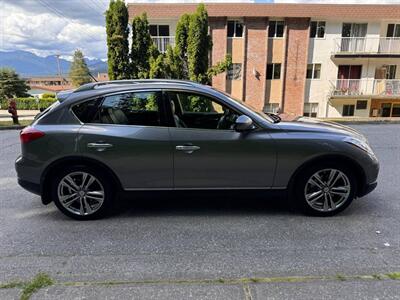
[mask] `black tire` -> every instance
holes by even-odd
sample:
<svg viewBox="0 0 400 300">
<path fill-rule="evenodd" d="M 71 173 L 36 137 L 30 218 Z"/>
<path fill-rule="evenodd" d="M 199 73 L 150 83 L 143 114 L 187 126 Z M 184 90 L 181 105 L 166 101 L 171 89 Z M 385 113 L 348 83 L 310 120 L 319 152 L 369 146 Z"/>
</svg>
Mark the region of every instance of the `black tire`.
<svg viewBox="0 0 400 300">
<path fill-rule="evenodd" d="M 50 190 L 51 188 L 51 197 L 57 207 L 62 213 L 71 218 L 78 220 L 91 220 L 98 219 L 102 218 L 111 213 L 115 199 L 115 191 L 112 185 L 112 181 L 102 170 L 90 167 L 83 165 L 74 165 L 63 169 L 56 173 L 56 174 L 51 182 Z M 59 199 L 58 192 L 59 185 L 62 179 L 67 175 L 76 172 L 84 172 L 90 175 L 95 177 L 101 185 L 104 191 L 104 198 L 102 203 L 96 211 L 90 214 L 81 215 L 76 213 L 72 212 L 63 206 Z M 93 184 L 97 184 L 96 182 Z"/>
<path fill-rule="evenodd" d="M 296 208 L 300 209 L 305 215 L 320 216 L 324 217 L 336 215 L 344 210 L 351 204 L 354 199 L 356 195 L 357 187 L 357 181 L 354 172 L 344 164 L 332 162 L 333 163 L 321 163 L 308 167 L 300 172 L 296 177 L 294 184 L 294 189 L 291 194 L 292 198 L 292 202 L 295 204 Z M 337 208 L 333 209 L 330 205 L 330 210 L 326 211 L 322 211 L 312 207 L 306 200 L 305 191 L 308 180 L 316 173 L 328 169 L 333 169 L 341 171 L 347 178 L 350 186 L 350 190 L 346 199 L 347 200 L 342 200 L 341 204 Z"/>
</svg>

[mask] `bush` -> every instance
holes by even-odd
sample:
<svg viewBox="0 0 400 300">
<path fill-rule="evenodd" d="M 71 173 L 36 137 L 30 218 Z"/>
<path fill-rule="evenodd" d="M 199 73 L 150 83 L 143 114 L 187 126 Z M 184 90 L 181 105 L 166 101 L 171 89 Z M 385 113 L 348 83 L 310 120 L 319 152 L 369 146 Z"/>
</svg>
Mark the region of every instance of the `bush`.
<svg viewBox="0 0 400 300">
<path fill-rule="evenodd" d="M 55 93 L 43 93 L 41 98 L 44 99 L 50 98 L 54 98 L 56 97 Z"/>
<path fill-rule="evenodd" d="M 46 108 L 56 101 L 55 98 L 49 98 L 39 99 L 38 103 L 36 98 L 30 97 L 32 98 L 16 98 L 17 110 L 37 110 L 40 108 Z M 7 110 L 8 108 L 8 100 L 6 99 L 1 99 L 0 102 L 0 108 L 3 109 Z"/>
</svg>

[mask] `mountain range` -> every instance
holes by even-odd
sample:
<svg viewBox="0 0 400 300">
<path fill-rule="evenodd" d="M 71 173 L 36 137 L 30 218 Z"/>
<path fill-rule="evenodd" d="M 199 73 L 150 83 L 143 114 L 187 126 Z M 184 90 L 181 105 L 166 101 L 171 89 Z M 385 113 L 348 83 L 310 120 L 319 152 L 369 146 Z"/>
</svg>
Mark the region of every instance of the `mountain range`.
<svg viewBox="0 0 400 300">
<path fill-rule="evenodd" d="M 58 74 L 57 59 L 55 55 L 44 57 L 38 56 L 31 52 L 18 50 L 19 51 L 0 51 L 0 67 L 6 67 L 14 69 L 21 77 L 41 76 Z M 107 72 L 107 63 L 99 59 L 85 59 L 91 73 L 96 76 L 98 72 Z M 67 60 L 61 58 L 59 59 L 61 72 L 65 77 L 69 72 L 71 62 Z"/>
</svg>

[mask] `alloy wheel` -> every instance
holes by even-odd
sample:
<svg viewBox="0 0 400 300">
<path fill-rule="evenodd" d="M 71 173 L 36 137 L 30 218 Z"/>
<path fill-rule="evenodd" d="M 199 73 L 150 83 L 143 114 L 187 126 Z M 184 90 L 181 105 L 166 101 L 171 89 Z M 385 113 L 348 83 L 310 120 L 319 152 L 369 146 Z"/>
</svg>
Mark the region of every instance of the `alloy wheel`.
<svg viewBox="0 0 400 300">
<path fill-rule="evenodd" d="M 103 186 L 99 180 L 94 176 L 86 172 L 72 172 L 61 179 L 58 185 L 57 192 L 59 202 L 65 209 L 74 214 L 84 216 L 91 215 L 100 209 L 103 204 L 105 198 L 105 194 Z"/>
<path fill-rule="evenodd" d="M 315 173 L 310 177 L 305 186 L 304 193 L 305 199 L 308 205 L 315 210 L 322 212 L 334 211 L 344 204 L 349 198 L 351 187 L 350 181 L 346 174 L 339 170 L 335 169 L 324 169 Z"/>
</svg>

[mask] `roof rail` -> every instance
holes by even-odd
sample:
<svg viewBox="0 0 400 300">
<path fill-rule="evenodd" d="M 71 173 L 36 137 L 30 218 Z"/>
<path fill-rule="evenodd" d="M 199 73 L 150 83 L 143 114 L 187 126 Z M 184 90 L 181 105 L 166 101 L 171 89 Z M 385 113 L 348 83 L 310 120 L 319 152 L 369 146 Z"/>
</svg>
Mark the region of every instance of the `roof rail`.
<svg viewBox="0 0 400 300">
<path fill-rule="evenodd" d="M 85 84 L 76 89 L 74 92 L 78 92 L 92 90 L 102 86 L 106 87 L 111 85 L 119 85 L 140 84 L 152 84 L 156 83 L 165 84 L 179 84 L 189 86 L 195 86 L 200 84 L 192 81 L 183 80 L 163 79 L 135 79 L 133 80 L 115 80 L 99 82 Z"/>
</svg>

